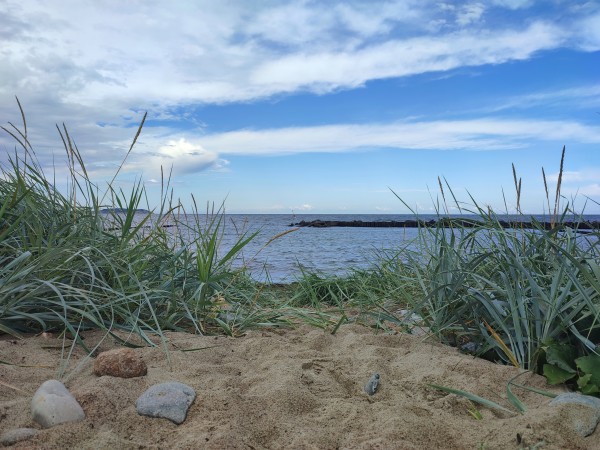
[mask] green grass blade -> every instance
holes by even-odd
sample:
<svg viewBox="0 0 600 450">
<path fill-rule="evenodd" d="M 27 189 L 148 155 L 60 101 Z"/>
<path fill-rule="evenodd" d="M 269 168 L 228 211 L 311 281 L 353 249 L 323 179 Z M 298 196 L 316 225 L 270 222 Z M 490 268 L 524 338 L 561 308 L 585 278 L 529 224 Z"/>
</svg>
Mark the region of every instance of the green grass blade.
<svg viewBox="0 0 600 450">
<path fill-rule="evenodd" d="M 429 383 L 427 385 L 434 388 L 445 392 L 450 393 L 461 396 L 475 402 L 488 407 L 494 409 L 509 413 L 514 415 L 514 412 L 494 402 L 489 400 L 466 391 L 459 390 L 438 385 Z"/>
</svg>

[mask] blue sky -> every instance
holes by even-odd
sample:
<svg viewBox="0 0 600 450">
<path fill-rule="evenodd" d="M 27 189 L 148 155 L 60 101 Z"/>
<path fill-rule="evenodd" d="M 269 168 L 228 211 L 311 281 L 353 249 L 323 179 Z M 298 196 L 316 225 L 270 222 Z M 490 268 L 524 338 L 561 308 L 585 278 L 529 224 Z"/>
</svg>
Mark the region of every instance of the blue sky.
<svg viewBox="0 0 600 450">
<path fill-rule="evenodd" d="M 526 213 L 541 213 L 546 205 L 541 171 L 544 167 L 551 189 L 556 183 L 562 146 L 567 146 L 562 194 L 588 213 L 600 213 L 600 1 L 524 0 L 459 1 L 186 1 L 161 2 L 1 0 L 0 6 L 0 118 L 3 125 L 21 121 L 14 97 L 18 96 L 27 114 L 28 135 L 42 165 L 60 181 L 66 179 L 67 165 L 55 124 L 65 123 L 85 159 L 90 176 L 102 186 L 111 178 L 127 150 L 145 110 L 149 115 L 141 136 L 116 182 L 127 191 L 136 179 L 143 178 L 152 208 L 159 200 L 161 166 L 171 173 L 175 196 L 189 206 L 192 193 L 199 203 L 224 201 L 230 213 L 407 213 L 391 189 L 421 213 L 430 213 L 439 194 L 438 177 L 446 178 L 459 200 L 469 201 L 468 191 L 482 204 L 504 212 L 503 189 L 510 213 L 516 208 L 511 163 L 523 181 L 521 208 Z M 0 135 L 0 158 L 4 163 L 16 147 L 7 134 Z"/>
</svg>

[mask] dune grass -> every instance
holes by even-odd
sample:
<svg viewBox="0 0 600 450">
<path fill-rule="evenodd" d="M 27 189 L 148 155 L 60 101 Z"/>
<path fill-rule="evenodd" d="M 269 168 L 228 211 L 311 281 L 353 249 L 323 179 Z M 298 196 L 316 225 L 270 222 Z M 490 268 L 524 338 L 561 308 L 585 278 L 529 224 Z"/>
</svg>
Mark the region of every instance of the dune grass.
<svg viewBox="0 0 600 450">
<path fill-rule="evenodd" d="M 563 169 L 564 153 L 563 149 L 559 179 L 554 200 L 554 209 L 547 214 L 552 227 L 549 231 L 540 223 L 527 216 L 522 219 L 532 221 L 532 229 L 519 228 L 505 229 L 500 224 L 500 216 L 490 209 L 482 207 L 471 197 L 473 207 L 468 210 L 455 199 L 450 187 L 446 186 L 459 210 L 477 215 L 480 224 L 473 228 L 434 228 L 422 230 L 417 254 L 406 255 L 414 283 L 421 287 L 422 295 L 409 301 L 431 330 L 446 342 L 456 345 L 471 343 L 478 353 L 525 369 L 540 371 L 546 361 L 545 349 L 557 343 L 568 343 L 578 355 L 594 353 L 599 336 L 600 293 L 597 275 L 600 271 L 599 232 L 582 233 L 565 225 L 566 217 L 575 215 L 568 203 L 561 209 L 560 181 Z M 520 211 L 521 180 L 517 178 L 513 167 L 517 197 L 517 211 Z M 550 198 L 544 173 L 544 177 L 549 207 Z"/>
<path fill-rule="evenodd" d="M 65 127 L 59 130 L 69 162 L 69 188 L 67 194 L 61 193 L 43 170 L 27 137 L 27 125 L 23 113 L 23 125 L 3 127 L 16 141 L 15 153 L 1 169 L 0 184 L 0 332 L 13 335 L 59 329 L 77 339 L 82 329 L 101 328 L 110 333 L 116 330 L 131 330 L 151 344 L 150 334 L 162 334 L 162 330 L 186 330 L 201 333 L 223 333 L 237 335 L 254 326 L 282 326 L 290 323 L 278 306 L 279 300 L 250 280 L 243 268 L 234 270 L 232 264 L 236 256 L 254 236 L 242 233 L 230 249 L 223 249 L 221 242 L 225 229 L 224 206 L 212 207 L 201 214 L 193 198 L 193 211 L 187 212 L 180 201 L 174 201 L 168 178 L 163 181 L 163 196 L 158 208 L 152 210 L 147 204 L 145 186 L 138 181 L 128 194 L 114 186 L 117 175 L 103 189 L 91 181 L 80 153 Z M 129 152 L 134 145 L 143 124 L 142 120 Z"/>
</svg>

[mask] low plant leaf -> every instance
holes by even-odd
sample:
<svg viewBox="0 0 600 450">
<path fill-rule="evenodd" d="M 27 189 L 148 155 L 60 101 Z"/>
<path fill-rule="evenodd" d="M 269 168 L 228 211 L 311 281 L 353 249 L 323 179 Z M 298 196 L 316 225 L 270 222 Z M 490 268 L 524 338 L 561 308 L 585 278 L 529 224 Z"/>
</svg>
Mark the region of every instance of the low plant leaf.
<svg viewBox="0 0 600 450">
<path fill-rule="evenodd" d="M 553 341 L 551 344 L 545 347 L 546 359 L 549 364 L 556 366 L 563 370 L 572 373 L 577 372 L 573 366 L 573 362 L 576 356 L 574 347 L 568 344 L 560 344 Z"/>
<path fill-rule="evenodd" d="M 593 379 L 600 384 L 600 355 L 593 354 L 587 356 L 581 357 L 576 359 L 575 362 L 578 368 L 582 371 L 587 374 L 591 374 Z"/>
<path fill-rule="evenodd" d="M 574 360 L 579 370 L 585 374 L 585 375 L 579 378 L 578 383 L 582 391 L 587 394 L 594 394 L 600 392 L 600 356 L 595 354 L 585 356 Z M 585 384 L 581 385 L 580 380 Z"/>
<path fill-rule="evenodd" d="M 600 388 L 592 379 L 592 374 L 587 374 L 578 378 L 577 382 L 578 386 L 582 393 L 588 395 L 600 393 Z"/>
<path fill-rule="evenodd" d="M 554 385 L 561 384 L 575 377 L 576 373 L 564 370 L 554 365 L 550 364 L 545 364 L 543 367 L 543 375 L 546 377 L 549 384 Z"/>
</svg>

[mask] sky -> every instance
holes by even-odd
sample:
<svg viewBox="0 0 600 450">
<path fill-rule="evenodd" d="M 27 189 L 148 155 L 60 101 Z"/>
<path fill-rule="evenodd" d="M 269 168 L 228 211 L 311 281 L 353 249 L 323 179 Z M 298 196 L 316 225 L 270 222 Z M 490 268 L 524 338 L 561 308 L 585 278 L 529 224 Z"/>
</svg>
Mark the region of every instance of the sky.
<svg viewBox="0 0 600 450">
<path fill-rule="evenodd" d="M 144 183 L 150 209 L 160 204 L 163 177 L 170 173 L 173 195 L 186 205 L 224 202 L 228 213 L 382 213 L 433 212 L 441 197 L 439 182 L 468 208 L 472 197 L 481 206 L 512 213 L 517 209 L 512 164 L 522 182 L 520 208 L 525 213 L 543 213 L 548 209 L 542 172 L 544 168 L 552 203 L 564 145 L 566 149 L 562 182 L 563 206 L 569 201 L 579 213 L 600 214 L 600 1 L 542 0 L 439 1 L 435 0 L 378 1 L 242 0 L 218 1 L 0 0 L 0 124 L 12 130 L 10 123 L 23 130 L 17 96 L 27 119 L 27 136 L 43 168 L 62 190 L 67 190 L 68 164 L 57 126 L 65 125 L 83 157 L 87 172 L 102 192 L 121 166 L 145 112 L 148 116 L 138 140 L 119 171 L 114 185 L 128 193 L 139 179 Z M 24 154 L 11 136 L 0 130 L 0 165 Z M 449 201 L 449 212 L 457 212 Z"/>
</svg>

